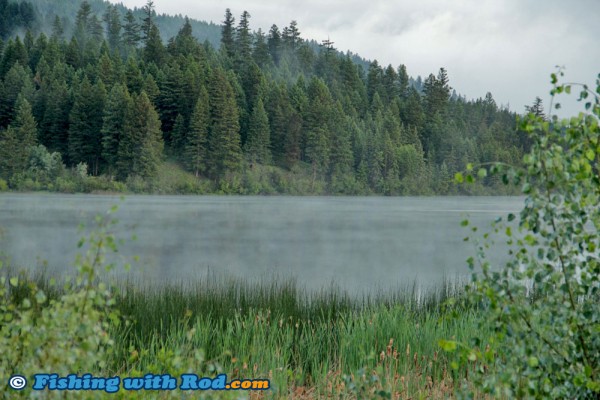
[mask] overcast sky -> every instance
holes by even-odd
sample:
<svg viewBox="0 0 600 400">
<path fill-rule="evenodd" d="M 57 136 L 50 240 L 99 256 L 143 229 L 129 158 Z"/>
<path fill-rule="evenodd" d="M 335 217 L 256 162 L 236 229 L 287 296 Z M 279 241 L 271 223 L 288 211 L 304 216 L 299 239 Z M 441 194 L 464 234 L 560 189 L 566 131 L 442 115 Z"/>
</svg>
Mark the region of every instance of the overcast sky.
<svg viewBox="0 0 600 400">
<path fill-rule="evenodd" d="M 303 38 L 321 40 L 329 37 L 340 51 L 350 50 L 368 59 L 377 59 L 382 66 L 405 64 L 410 75 L 426 77 L 430 73 L 436 73 L 442 65 L 448 70 L 451 86 L 469 98 L 483 97 L 487 91 L 491 91 L 498 104 L 509 105 L 511 109 L 520 112 L 539 95 L 547 105 L 549 98 L 549 76 L 557 65 L 565 66 L 567 80 L 594 84 L 600 69 L 600 0 L 418 0 L 281 0 L 268 2 L 253 0 L 153 0 L 158 13 L 187 15 L 192 18 L 219 23 L 223 20 L 224 10 L 229 7 L 237 20 L 245 9 L 251 14 L 251 29 L 267 31 L 274 22 L 281 29 L 295 19 Z M 127 7 L 143 6 L 147 0 L 121 0 Z M 568 111 L 581 109 L 565 102 Z"/>
</svg>

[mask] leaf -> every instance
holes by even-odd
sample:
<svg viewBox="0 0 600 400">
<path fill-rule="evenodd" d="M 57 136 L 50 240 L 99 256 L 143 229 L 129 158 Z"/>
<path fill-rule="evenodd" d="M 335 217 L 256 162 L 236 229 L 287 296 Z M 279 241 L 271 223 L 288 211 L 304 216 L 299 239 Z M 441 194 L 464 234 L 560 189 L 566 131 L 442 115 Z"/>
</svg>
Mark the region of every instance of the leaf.
<svg viewBox="0 0 600 400">
<path fill-rule="evenodd" d="M 586 158 L 588 158 L 588 160 L 593 161 L 595 157 L 595 153 L 593 149 L 588 149 L 586 152 Z"/>
<path fill-rule="evenodd" d="M 469 221 L 465 219 L 466 220 L 461 221 L 461 226 L 465 227 L 469 225 Z"/>
<path fill-rule="evenodd" d="M 454 352 L 457 348 L 457 343 L 454 341 L 449 341 L 442 339 L 438 341 L 438 344 L 444 351 L 449 352 Z"/>
<path fill-rule="evenodd" d="M 512 221 L 515 220 L 515 215 L 511 213 L 509 213 L 507 218 L 510 223 Z"/>
<path fill-rule="evenodd" d="M 473 170 L 473 165 L 472 163 L 468 163 L 466 167 L 466 170 L 470 172 L 471 171 Z"/>
<path fill-rule="evenodd" d="M 16 287 L 18 286 L 19 281 L 18 277 L 11 277 L 9 281 L 11 286 Z"/>
<path fill-rule="evenodd" d="M 458 172 L 459 173 L 456 173 L 454 178 L 456 183 L 460 183 L 459 184 L 464 182 L 464 178 L 462 173 Z"/>
<path fill-rule="evenodd" d="M 486 177 L 487 175 L 487 170 L 485 168 L 481 168 L 480 170 L 479 168 L 478 174 L 479 178 L 483 178 L 482 179 Z"/>
<path fill-rule="evenodd" d="M 539 364 L 539 360 L 535 357 L 531 356 L 533 357 L 529 357 L 528 362 L 529 366 L 533 368 L 537 367 Z"/>
</svg>

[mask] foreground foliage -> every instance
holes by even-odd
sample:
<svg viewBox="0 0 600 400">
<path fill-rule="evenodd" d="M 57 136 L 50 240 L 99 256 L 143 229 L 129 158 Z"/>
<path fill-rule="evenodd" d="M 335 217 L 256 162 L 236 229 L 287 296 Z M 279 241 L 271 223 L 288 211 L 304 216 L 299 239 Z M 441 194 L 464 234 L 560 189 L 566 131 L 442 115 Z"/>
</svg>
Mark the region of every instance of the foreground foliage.
<svg viewBox="0 0 600 400">
<path fill-rule="evenodd" d="M 531 151 L 524 157 L 525 169 L 506 168 L 494 164 L 492 172 L 501 174 L 506 182 L 521 186 L 526 199 L 515 230 L 516 215 L 507 215 L 507 221 L 496 222 L 495 232 L 504 234 L 506 243 L 510 246 L 510 261 L 502 268 L 498 268 L 485 258 L 486 239 L 480 246 L 477 259 L 469 259 L 470 267 L 480 266 L 470 288 L 470 296 L 473 301 L 484 305 L 488 318 L 482 324 L 495 330 L 492 336 L 479 335 L 473 347 L 453 341 L 441 342 L 449 352 L 459 347 L 464 361 L 478 360 L 482 363 L 477 375 L 472 376 L 471 382 L 494 396 L 545 398 L 598 398 L 600 394 L 600 233 L 600 179 L 598 170 L 600 153 L 600 76 L 595 94 L 583 85 L 580 97 L 589 113 L 562 120 L 553 115 L 549 120 L 531 113 L 521 120 L 521 129 L 529 133 L 532 143 Z M 563 92 L 570 93 L 572 84 L 558 84 L 558 75 L 552 74 L 553 98 Z M 478 174 L 482 178 L 488 172 L 482 168 Z M 468 180 L 473 180 L 473 174 L 468 174 Z"/>
</svg>

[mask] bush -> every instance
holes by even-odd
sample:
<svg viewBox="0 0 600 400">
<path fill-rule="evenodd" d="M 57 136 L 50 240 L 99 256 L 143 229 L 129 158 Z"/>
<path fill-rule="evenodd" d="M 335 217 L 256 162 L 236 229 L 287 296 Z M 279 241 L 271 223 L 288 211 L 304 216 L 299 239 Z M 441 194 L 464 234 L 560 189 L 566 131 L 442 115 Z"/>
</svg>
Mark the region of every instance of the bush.
<svg viewBox="0 0 600 400">
<path fill-rule="evenodd" d="M 484 255 L 485 245 L 480 245 L 477 259 L 468 259 L 472 270 L 477 263 L 481 268 L 469 288 L 469 299 L 485 307 L 486 325 L 496 329 L 492 337 L 477 337 L 472 345 L 445 341 L 441 343 L 446 350 L 459 350 L 464 363 L 478 362 L 475 373 L 469 379 L 486 393 L 509 398 L 598 398 L 600 394 L 600 239 L 600 180 L 598 174 L 600 147 L 600 100 L 600 78 L 596 95 L 583 88 L 579 99 L 594 97 L 596 101 L 585 104 L 592 112 L 561 121 L 554 116 L 549 120 L 530 114 L 521 120 L 521 129 L 529 133 L 532 143 L 531 152 L 524 156 L 524 169 L 506 168 L 500 164 L 492 166 L 491 173 L 500 173 L 504 182 L 520 185 L 525 196 L 525 205 L 518 219 L 518 231 L 513 232 L 516 216 L 509 213 L 506 222 L 498 222 L 494 231 L 503 233 L 510 248 L 510 260 L 502 269 L 494 268 Z M 557 76 L 553 74 L 553 98 L 561 92 L 570 92 L 571 86 L 557 84 Z M 480 169 L 477 175 L 485 178 L 488 170 Z M 467 181 L 475 180 L 473 174 L 469 172 Z M 462 181 L 462 175 L 457 173 L 457 180 Z"/>
</svg>

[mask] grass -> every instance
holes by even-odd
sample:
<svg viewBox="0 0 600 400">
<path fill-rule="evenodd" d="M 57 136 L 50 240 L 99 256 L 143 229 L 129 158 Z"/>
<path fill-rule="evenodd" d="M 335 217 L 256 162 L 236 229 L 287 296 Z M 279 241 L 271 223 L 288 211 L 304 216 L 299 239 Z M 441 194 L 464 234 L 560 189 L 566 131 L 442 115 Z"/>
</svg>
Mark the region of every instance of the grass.
<svg viewBox="0 0 600 400">
<path fill-rule="evenodd" d="M 116 307 L 129 323 L 112 324 L 110 334 L 115 340 L 115 348 L 108 366 L 111 373 L 127 376 L 137 373 L 186 373 L 173 361 L 202 350 L 202 363 L 207 366 L 206 375 L 222 371 L 230 378 L 269 378 L 274 389 L 268 392 L 268 398 L 366 398 L 380 389 L 391 394 L 393 398 L 434 397 L 445 398 L 451 394 L 456 377 L 450 367 L 451 357 L 441 351 L 437 341 L 451 338 L 466 342 L 470 333 L 477 330 L 478 311 L 458 304 L 451 307 L 444 305 L 445 299 L 462 297 L 459 284 L 445 283 L 419 297 L 415 285 L 390 292 L 358 298 L 335 288 L 314 292 L 303 290 L 293 281 L 275 279 L 268 282 L 249 282 L 237 279 L 211 276 L 190 284 L 154 286 L 139 282 L 124 282 L 114 288 Z M 52 298 L 58 297 L 62 289 L 51 285 L 47 276 L 40 275 L 31 278 Z M 22 293 L 12 290 L 13 302 L 27 295 L 25 285 Z"/>
</svg>

